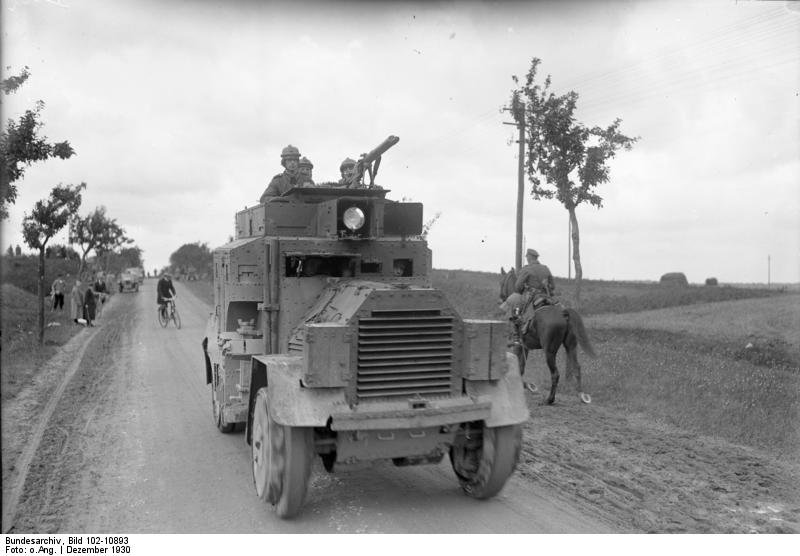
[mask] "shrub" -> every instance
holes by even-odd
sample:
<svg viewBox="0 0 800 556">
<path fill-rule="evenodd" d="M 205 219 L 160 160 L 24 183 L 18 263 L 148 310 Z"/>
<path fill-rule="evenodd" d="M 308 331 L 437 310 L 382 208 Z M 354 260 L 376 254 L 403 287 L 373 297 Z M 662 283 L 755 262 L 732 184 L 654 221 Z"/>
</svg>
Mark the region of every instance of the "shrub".
<svg viewBox="0 0 800 556">
<path fill-rule="evenodd" d="M 710 286 L 717 286 L 718 284 L 718 280 L 714 277 L 710 277 L 705 280 L 705 285 Z"/>
</svg>

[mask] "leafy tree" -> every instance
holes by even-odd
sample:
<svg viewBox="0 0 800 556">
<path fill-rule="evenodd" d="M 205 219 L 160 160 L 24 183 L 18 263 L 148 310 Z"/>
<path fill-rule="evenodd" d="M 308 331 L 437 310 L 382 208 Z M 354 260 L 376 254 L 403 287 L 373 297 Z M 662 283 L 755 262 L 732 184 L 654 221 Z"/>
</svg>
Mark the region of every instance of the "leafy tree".
<svg viewBox="0 0 800 556">
<path fill-rule="evenodd" d="M 79 260 L 80 256 L 74 249 L 68 246 L 59 244 L 55 244 L 47 247 L 45 253 L 46 258 L 57 258 L 71 260 Z"/>
<path fill-rule="evenodd" d="M 140 268 L 143 266 L 142 255 L 142 249 L 135 246 L 122 248 L 117 252 L 110 252 L 105 254 L 106 265 L 104 270 L 117 273 L 127 268 L 135 267 Z"/>
<path fill-rule="evenodd" d="M 39 308 L 38 320 L 39 330 L 39 344 L 43 343 L 44 331 L 44 303 L 45 253 L 48 241 L 59 231 L 66 226 L 70 218 L 78 209 L 82 200 L 81 191 L 86 188 L 86 184 L 82 183 L 77 186 L 64 186 L 60 184 L 51 191 L 49 199 L 37 201 L 30 215 L 25 215 L 22 225 L 23 236 L 25 243 L 33 249 L 39 249 L 39 267 L 38 286 Z"/>
<path fill-rule="evenodd" d="M 206 243 L 195 242 L 190 244 L 184 244 L 180 248 L 170 255 L 170 264 L 175 271 L 186 272 L 192 268 L 199 274 L 210 273 L 213 262 L 213 255 Z"/>
<path fill-rule="evenodd" d="M 438 221 L 441 216 L 441 211 L 439 211 L 430 219 L 423 225 L 421 233 L 420 238 L 426 240 L 434 224 Z"/>
<path fill-rule="evenodd" d="M 12 246 L 10 245 L 9 244 L 6 254 L 9 257 L 13 257 L 14 255 L 14 250 Z"/>
<path fill-rule="evenodd" d="M 105 207 L 101 206 L 96 208 L 93 212 L 82 218 L 76 214 L 70 221 L 70 242 L 78 245 L 81 251 L 81 262 L 79 274 L 84 271 L 87 257 L 90 251 L 94 250 L 96 255 L 110 252 L 127 242 L 131 242 L 125 236 L 125 231 L 117 224 L 116 220 L 107 217 Z"/>
<path fill-rule="evenodd" d="M 531 194 L 535 200 L 556 198 L 568 211 L 572 229 L 572 243 L 576 282 L 576 302 L 580 304 L 582 269 L 580 257 L 580 237 L 576 211 L 578 205 L 585 202 L 601 209 L 603 199 L 596 191 L 597 186 L 610 181 L 609 163 L 620 149 L 630 150 L 639 137 L 628 137 L 620 132 L 621 119 L 617 118 L 607 127 L 587 127 L 576 119 L 575 113 L 579 94 L 573 90 L 561 96 L 550 91 L 551 79 L 549 74 L 541 85 L 536 80 L 540 59 L 533 58 L 523 85 L 516 76 L 511 76 L 517 87 L 511 92 L 515 119 L 524 123 L 526 143 L 526 172 L 532 185 Z"/>
<path fill-rule="evenodd" d="M 40 134 L 42 126 L 41 113 L 46 105 L 40 100 L 35 103 L 34 108 L 28 110 L 16 121 L 9 119 L 5 130 L 0 133 L 0 221 L 8 216 L 8 205 L 15 203 L 17 196 L 16 182 L 22 178 L 27 167 L 33 163 L 55 157 L 67 159 L 76 153 L 68 141 L 49 143 L 47 137 Z M 20 73 L 0 81 L 0 89 L 5 96 L 14 92 L 31 76 L 27 65 Z"/>
</svg>

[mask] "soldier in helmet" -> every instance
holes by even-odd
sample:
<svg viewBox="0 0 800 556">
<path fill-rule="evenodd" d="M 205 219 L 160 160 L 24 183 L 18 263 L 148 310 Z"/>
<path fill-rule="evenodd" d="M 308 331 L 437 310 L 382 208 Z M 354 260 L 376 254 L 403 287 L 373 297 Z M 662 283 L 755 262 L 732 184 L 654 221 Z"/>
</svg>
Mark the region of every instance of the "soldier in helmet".
<svg viewBox="0 0 800 556">
<path fill-rule="evenodd" d="M 298 168 L 299 182 L 301 186 L 308 187 L 312 187 L 315 185 L 312 179 L 312 175 L 313 165 L 309 159 L 305 157 L 302 157 L 299 162 Z"/>
<path fill-rule="evenodd" d="M 350 185 L 354 176 L 355 171 L 356 161 L 350 158 L 347 158 L 341 163 L 340 168 L 341 178 L 338 183 L 341 185 Z"/>
<path fill-rule="evenodd" d="M 286 169 L 280 174 L 274 176 L 260 198 L 261 204 L 269 198 L 283 195 L 288 191 L 299 184 L 299 177 L 298 173 L 300 157 L 299 149 L 290 144 L 281 151 L 281 165 Z"/>
<path fill-rule="evenodd" d="M 539 253 L 534 249 L 527 249 L 526 254 L 527 265 L 520 270 L 515 286 L 515 291 L 532 297 L 534 306 L 537 306 L 537 301 L 548 298 L 555 294 L 555 289 L 553 277 L 548 267 L 542 264 L 538 261 Z"/>
</svg>

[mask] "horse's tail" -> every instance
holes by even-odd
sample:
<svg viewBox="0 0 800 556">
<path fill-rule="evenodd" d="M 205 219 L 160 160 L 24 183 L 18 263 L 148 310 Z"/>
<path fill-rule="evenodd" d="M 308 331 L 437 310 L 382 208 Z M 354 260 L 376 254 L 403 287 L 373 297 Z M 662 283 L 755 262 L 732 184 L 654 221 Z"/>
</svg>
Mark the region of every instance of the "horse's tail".
<svg viewBox="0 0 800 556">
<path fill-rule="evenodd" d="M 596 354 L 590 341 L 582 319 L 579 313 L 573 309 L 567 309 L 569 316 L 569 324 L 573 329 L 578 340 L 580 347 L 591 357 L 595 358 Z"/>
</svg>

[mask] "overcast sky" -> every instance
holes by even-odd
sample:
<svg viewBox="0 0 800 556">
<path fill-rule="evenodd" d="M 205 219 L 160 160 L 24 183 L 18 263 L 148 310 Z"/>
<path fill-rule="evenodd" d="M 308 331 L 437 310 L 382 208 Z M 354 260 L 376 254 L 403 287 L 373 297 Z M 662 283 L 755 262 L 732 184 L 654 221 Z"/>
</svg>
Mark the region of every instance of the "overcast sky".
<svg viewBox="0 0 800 556">
<path fill-rule="evenodd" d="M 371 149 L 391 133 L 401 142 L 385 155 L 377 182 L 392 190 L 388 197 L 424 202 L 426 219 L 442 212 L 429 237 L 435 267 L 495 271 L 514 264 L 517 149 L 509 116 L 498 110 L 509 101 L 513 74 L 524 76 L 534 56 L 542 59 L 541 72 L 551 75 L 555 92 L 579 92 L 579 117 L 585 124 L 606 126 L 619 116 L 624 134 L 642 137 L 631 152 L 621 152 L 612 163 L 611 181 L 598 189 L 605 206 L 577 208 L 585 278 L 653 280 L 668 271 L 682 271 L 696 284 L 714 275 L 722 282 L 767 282 L 800 282 L 800 5 L 781 2 L 368 3 L 170 2 L 57 0 L 2 2 L 2 65 L 14 73 L 27 64 L 32 76 L 18 92 L 3 99 L 4 118 L 17 116 L 39 99 L 46 101 L 44 133 L 52 140 L 69 139 L 78 155 L 30 167 L 19 187 L 20 195 L 3 227 L 2 248 L 20 243 L 22 216 L 57 183 L 87 183 L 81 215 L 102 204 L 144 251 L 147 270 L 162 267 L 181 244 L 198 241 L 219 247 L 233 232 L 234 212 L 255 203 L 271 177 L 280 171 L 280 149 L 290 142 L 313 161 L 315 181 L 336 180 L 340 161 Z M 525 195 L 525 246 L 536 248 L 556 276 L 567 276 L 567 212 L 555 201 L 535 201 Z"/>
</svg>

